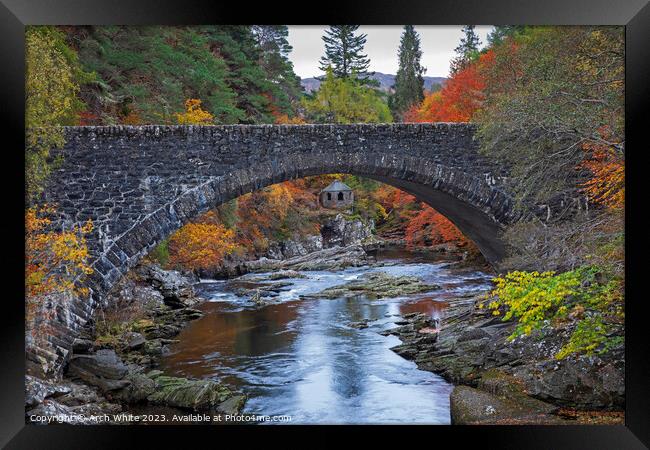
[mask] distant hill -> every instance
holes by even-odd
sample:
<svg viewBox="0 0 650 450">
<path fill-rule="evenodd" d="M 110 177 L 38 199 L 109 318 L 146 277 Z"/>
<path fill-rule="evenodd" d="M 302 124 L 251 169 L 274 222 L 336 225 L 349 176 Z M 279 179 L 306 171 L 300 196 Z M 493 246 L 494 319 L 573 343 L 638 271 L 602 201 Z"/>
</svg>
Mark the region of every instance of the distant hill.
<svg viewBox="0 0 650 450">
<path fill-rule="evenodd" d="M 395 75 L 391 74 L 386 74 L 376 71 L 372 77 L 380 82 L 380 90 L 387 92 L 391 91 L 394 84 Z M 301 84 L 306 92 L 309 93 L 318 89 L 320 85 L 320 81 L 316 78 L 306 78 L 301 80 Z M 442 85 L 446 79 L 445 77 L 432 77 L 424 76 L 424 86 L 426 90 L 430 90 L 434 84 Z"/>
</svg>

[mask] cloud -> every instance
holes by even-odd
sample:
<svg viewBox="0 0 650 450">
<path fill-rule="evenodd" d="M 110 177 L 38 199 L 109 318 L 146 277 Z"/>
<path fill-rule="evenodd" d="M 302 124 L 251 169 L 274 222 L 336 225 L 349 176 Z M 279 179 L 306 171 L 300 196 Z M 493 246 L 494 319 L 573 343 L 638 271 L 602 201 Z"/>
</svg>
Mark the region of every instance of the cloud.
<svg viewBox="0 0 650 450">
<path fill-rule="evenodd" d="M 450 58 L 454 57 L 454 49 L 458 44 L 462 36 L 462 26 L 458 26 L 415 26 L 416 31 L 420 34 L 423 55 L 421 62 L 427 69 L 427 76 L 448 76 Z M 322 38 L 327 26 L 289 26 L 289 42 L 293 47 L 293 51 L 289 56 L 294 65 L 295 72 L 302 78 L 307 78 L 323 74 L 319 69 L 319 60 L 324 54 L 324 46 Z M 396 74 L 398 63 L 397 53 L 403 26 L 361 26 L 358 31 L 367 34 L 367 39 L 365 50 L 371 61 L 370 70 L 379 72 Z M 488 34 L 493 26 L 477 26 L 476 30 L 484 46 Z"/>
</svg>

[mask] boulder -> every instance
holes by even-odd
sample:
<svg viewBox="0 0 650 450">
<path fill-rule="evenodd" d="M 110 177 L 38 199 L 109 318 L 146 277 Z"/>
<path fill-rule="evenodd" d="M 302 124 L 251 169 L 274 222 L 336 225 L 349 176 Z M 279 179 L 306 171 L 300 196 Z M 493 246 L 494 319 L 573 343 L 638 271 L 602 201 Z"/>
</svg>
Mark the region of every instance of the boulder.
<svg viewBox="0 0 650 450">
<path fill-rule="evenodd" d="M 156 391 L 148 397 L 148 401 L 154 404 L 159 404 L 198 411 L 217 410 L 221 405 L 225 409 L 240 411 L 246 398 L 243 394 L 237 393 L 218 383 L 210 380 L 192 380 L 184 378 L 165 376 L 155 372 L 148 375 L 156 382 Z M 223 403 L 230 399 L 230 403 Z M 231 399 L 237 396 L 237 400 Z"/>
<path fill-rule="evenodd" d="M 510 398 L 467 386 L 455 386 L 450 396 L 450 411 L 452 424 L 457 425 L 532 423 L 548 424 L 563 423 L 560 418 L 551 414 L 557 409 L 551 405 L 531 400 L 524 402 L 519 402 Z"/>
<path fill-rule="evenodd" d="M 514 372 L 524 385 L 527 392 L 536 398 L 561 405 L 579 409 L 588 409 L 601 408 L 605 409 L 618 408 L 625 408 L 625 377 L 623 361 L 605 361 L 598 357 L 576 356 L 563 360 L 550 363 L 538 362 L 517 367 Z"/>
<path fill-rule="evenodd" d="M 194 305 L 200 300 L 195 297 L 193 285 L 194 281 L 188 277 L 181 274 L 180 272 L 172 270 L 164 270 L 156 265 L 140 266 L 139 274 L 157 290 L 163 297 L 164 303 L 173 308 L 180 308 Z"/>
<path fill-rule="evenodd" d="M 112 397 L 116 399 L 124 402 L 133 404 L 145 401 L 151 395 L 155 393 L 156 389 L 156 381 L 137 370 L 133 370 L 128 373 L 126 377 L 130 382 L 130 384 L 121 390 L 112 393 Z"/>
<path fill-rule="evenodd" d="M 140 333 L 136 332 L 129 332 L 124 335 L 124 339 L 125 343 L 127 349 L 131 350 L 135 350 L 140 348 L 144 345 L 146 340 L 144 336 Z"/>
<path fill-rule="evenodd" d="M 43 402 L 46 398 L 55 397 L 71 392 L 71 388 L 63 385 L 57 384 L 28 375 L 25 375 L 25 403 L 27 407 L 34 407 Z"/>
<path fill-rule="evenodd" d="M 343 247 L 360 244 L 365 240 L 372 236 L 375 224 L 371 221 L 367 224 L 358 219 L 348 220 L 341 214 L 337 214 L 335 217 L 325 222 L 321 227 L 322 244 L 323 248 L 329 248 L 339 246 Z"/>
<path fill-rule="evenodd" d="M 75 338 L 72 344 L 72 350 L 74 354 L 82 354 L 91 352 L 93 349 L 94 344 L 93 344 L 92 340 L 88 339 L 79 338 Z"/>
<path fill-rule="evenodd" d="M 271 244 L 267 253 L 269 258 L 281 260 L 306 255 L 313 252 L 318 251 L 323 249 L 323 240 L 321 235 L 314 235 L 299 239 L 290 239 Z"/>
<path fill-rule="evenodd" d="M 490 334 L 482 328 L 469 327 L 458 337 L 457 342 L 461 342 L 481 339 L 490 337 Z"/>
<path fill-rule="evenodd" d="M 98 387 L 105 392 L 120 389 L 126 387 L 131 381 L 124 379 L 128 371 L 127 367 L 113 350 L 105 349 L 101 349 L 94 354 L 84 355 L 75 355 L 71 360 L 68 369 L 68 374 L 74 377 L 77 377 L 90 384 Z"/>
</svg>

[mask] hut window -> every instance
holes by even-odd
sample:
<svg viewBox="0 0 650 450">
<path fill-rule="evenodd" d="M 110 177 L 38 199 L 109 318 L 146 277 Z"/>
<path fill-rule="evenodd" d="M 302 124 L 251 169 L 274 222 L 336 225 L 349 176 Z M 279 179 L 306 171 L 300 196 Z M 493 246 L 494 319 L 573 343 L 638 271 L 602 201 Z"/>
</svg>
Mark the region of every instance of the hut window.
<svg viewBox="0 0 650 450">
<path fill-rule="evenodd" d="M 327 193 L 327 199 L 330 200 L 332 199 L 331 193 Z"/>
<path fill-rule="evenodd" d="M 338 195 L 338 200 L 340 201 L 344 200 L 344 196 L 342 192 L 339 192 Z"/>
</svg>

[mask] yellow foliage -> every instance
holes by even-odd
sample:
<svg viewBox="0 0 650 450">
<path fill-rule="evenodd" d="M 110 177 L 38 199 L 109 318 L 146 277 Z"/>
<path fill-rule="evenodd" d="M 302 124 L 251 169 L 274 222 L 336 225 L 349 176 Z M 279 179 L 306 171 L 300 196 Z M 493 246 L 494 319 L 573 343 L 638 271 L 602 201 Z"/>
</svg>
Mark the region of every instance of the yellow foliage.
<svg viewBox="0 0 650 450">
<path fill-rule="evenodd" d="M 280 183 L 272 185 L 264 190 L 265 195 L 269 210 L 273 212 L 276 218 L 280 221 L 285 220 L 289 207 L 293 201 L 293 196 L 286 183 Z"/>
<path fill-rule="evenodd" d="M 26 211 L 25 221 L 26 235 L 26 294 L 29 299 L 55 292 L 62 292 L 66 291 L 75 292 L 83 295 L 87 294 L 87 289 L 80 286 L 79 282 L 83 277 L 92 273 L 92 268 L 86 264 L 88 253 L 85 236 L 92 231 L 93 225 L 90 220 L 83 225 L 74 227 L 71 231 L 52 232 L 46 230 L 52 222 L 48 216 L 55 212 L 54 208 L 46 205 L 40 208 L 31 208 Z"/>
<path fill-rule="evenodd" d="M 51 169 L 47 161 L 51 148 L 60 147 L 64 144 L 63 130 L 58 126 L 72 124 L 78 103 L 76 98 L 79 88 L 74 75 L 74 71 L 58 44 L 60 37 L 55 30 L 45 27 L 29 27 L 26 34 L 26 78 L 25 83 L 26 97 L 25 110 L 27 148 L 26 155 L 26 182 L 29 196 L 34 196 L 42 190 L 42 186 Z"/>
<path fill-rule="evenodd" d="M 213 115 L 207 111 L 203 110 L 201 107 L 201 100 L 197 99 L 188 99 L 185 103 L 186 111 L 183 113 L 177 113 L 176 116 L 178 124 L 183 125 L 209 125 L 213 123 Z"/>
<path fill-rule="evenodd" d="M 617 321 L 622 321 L 623 313 L 622 281 L 615 279 L 603 284 L 595 280 L 602 275 L 598 268 L 588 266 L 558 274 L 551 272 L 531 272 L 515 271 L 494 279 L 495 287 L 487 297 L 490 301 L 487 307 L 492 310 L 494 315 L 501 315 L 501 309 L 506 309 L 502 320 L 517 319 L 517 325 L 509 340 L 529 334 L 547 324 L 562 323 L 568 320 L 576 320 L 576 325 L 568 341 L 555 356 L 560 359 L 577 352 L 591 353 L 599 347 L 604 351 L 613 346 L 618 344 L 620 339 L 608 337 Z"/>
<path fill-rule="evenodd" d="M 56 308 L 44 308 L 44 298 L 52 294 L 55 301 L 65 301 L 66 295 L 59 296 L 55 294 L 69 294 L 88 295 L 88 289 L 82 285 L 85 277 L 94 271 L 87 263 L 88 253 L 85 237 L 93 228 L 91 220 L 68 231 L 48 231 L 52 221 L 48 216 L 56 212 L 53 207 L 46 205 L 39 208 L 34 207 L 27 210 L 25 214 L 26 243 L 25 264 L 26 321 L 28 331 L 32 338 L 41 341 L 41 345 L 50 345 L 45 337 L 52 332 L 48 321 L 56 312 Z"/>
</svg>

